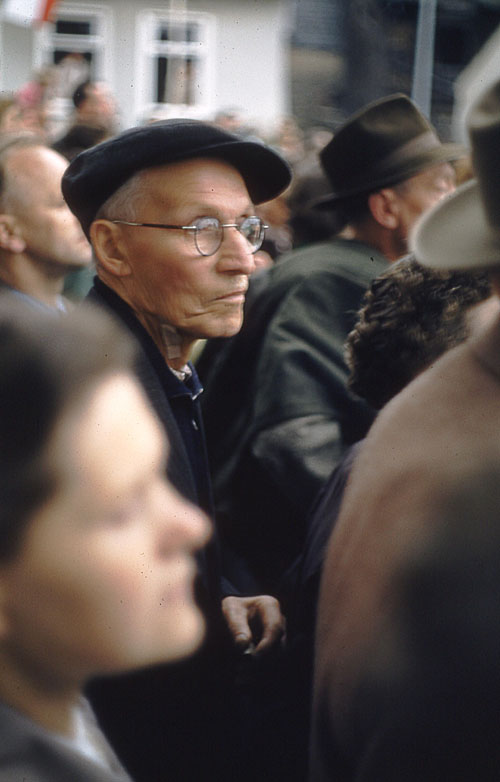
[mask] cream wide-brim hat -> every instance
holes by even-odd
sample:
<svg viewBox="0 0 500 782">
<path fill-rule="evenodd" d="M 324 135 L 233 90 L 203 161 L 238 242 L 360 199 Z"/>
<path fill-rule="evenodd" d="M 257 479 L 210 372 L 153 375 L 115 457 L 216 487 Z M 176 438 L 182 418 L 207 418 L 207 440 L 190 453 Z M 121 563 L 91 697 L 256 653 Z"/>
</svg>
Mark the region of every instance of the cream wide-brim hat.
<svg viewBox="0 0 500 782">
<path fill-rule="evenodd" d="M 413 228 L 409 241 L 410 247 L 419 262 L 432 268 L 453 270 L 487 268 L 500 265 L 500 227 L 496 230 L 487 220 L 478 182 L 474 179 L 464 184 L 423 215 Z"/>
<path fill-rule="evenodd" d="M 500 80 L 496 80 L 480 97 L 470 110 L 467 124 L 471 144 L 472 164 L 477 178 L 465 184 L 423 216 L 417 223 L 410 237 L 410 247 L 419 262 L 437 269 L 471 269 L 500 267 Z"/>
</svg>

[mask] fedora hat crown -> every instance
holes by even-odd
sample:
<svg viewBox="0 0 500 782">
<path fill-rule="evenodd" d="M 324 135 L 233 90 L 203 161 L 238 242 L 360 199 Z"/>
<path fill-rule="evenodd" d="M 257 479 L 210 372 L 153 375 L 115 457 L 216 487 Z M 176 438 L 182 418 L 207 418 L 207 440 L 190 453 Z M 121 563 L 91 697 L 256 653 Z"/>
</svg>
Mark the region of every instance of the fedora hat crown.
<svg viewBox="0 0 500 782">
<path fill-rule="evenodd" d="M 332 139 L 320 154 L 321 163 L 333 187 L 333 193 L 324 199 L 324 205 L 330 205 L 347 198 L 372 192 L 378 188 L 391 185 L 409 178 L 430 165 L 452 160 L 463 154 L 458 145 L 441 143 L 434 129 L 415 104 L 405 94 L 395 94 L 373 102 L 356 113 L 335 133 Z"/>
</svg>

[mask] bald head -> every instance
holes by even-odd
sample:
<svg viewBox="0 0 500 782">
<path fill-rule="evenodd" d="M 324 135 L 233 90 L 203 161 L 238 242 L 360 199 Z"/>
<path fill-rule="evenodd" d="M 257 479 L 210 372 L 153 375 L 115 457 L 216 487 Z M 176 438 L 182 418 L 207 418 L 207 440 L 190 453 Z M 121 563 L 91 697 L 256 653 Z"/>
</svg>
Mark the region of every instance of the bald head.
<svg viewBox="0 0 500 782">
<path fill-rule="evenodd" d="M 22 255 L 37 263 L 61 268 L 62 274 L 72 268 L 84 266 L 90 262 L 90 248 L 76 219 L 65 204 L 60 187 L 62 176 L 68 164 L 62 156 L 33 139 L 21 138 L 0 151 L 0 252 L 4 255 Z"/>
</svg>

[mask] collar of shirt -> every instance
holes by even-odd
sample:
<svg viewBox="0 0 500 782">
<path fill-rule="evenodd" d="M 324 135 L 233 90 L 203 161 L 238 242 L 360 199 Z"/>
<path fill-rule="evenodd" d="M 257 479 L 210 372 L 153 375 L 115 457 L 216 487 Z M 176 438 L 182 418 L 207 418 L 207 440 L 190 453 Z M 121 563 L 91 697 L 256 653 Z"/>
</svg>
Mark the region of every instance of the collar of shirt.
<svg viewBox="0 0 500 782">
<path fill-rule="evenodd" d="M 67 309 L 66 302 L 62 296 L 57 296 L 56 302 L 56 306 L 52 307 L 37 299 L 7 284 L 2 282 L 0 287 L 12 294 L 32 307 L 53 315 L 60 314 L 67 314 Z"/>
</svg>

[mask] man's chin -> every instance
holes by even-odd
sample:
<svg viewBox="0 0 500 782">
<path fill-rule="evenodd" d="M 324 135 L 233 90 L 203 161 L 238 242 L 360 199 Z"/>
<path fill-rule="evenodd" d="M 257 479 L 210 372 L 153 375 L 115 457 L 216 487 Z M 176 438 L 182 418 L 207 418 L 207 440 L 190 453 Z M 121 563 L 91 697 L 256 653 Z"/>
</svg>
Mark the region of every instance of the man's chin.
<svg viewBox="0 0 500 782">
<path fill-rule="evenodd" d="M 224 325 L 220 324 L 219 328 L 215 329 L 216 333 L 209 335 L 213 337 L 226 338 L 236 335 L 240 330 L 242 326 L 243 322 L 243 315 L 240 316 L 242 317 L 236 318 L 230 322 L 229 322 Z"/>
<path fill-rule="evenodd" d="M 228 338 L 237 334 L 241 329 L 243 322 L 243 310 L 229 317 L 213 316 L 209 318 L 205 318 L 203 322 L 198 321 L 195 326 L 188 328 L 179 328 L 180 333 L 190 336 L 194 341 L 218 338 Z"/>
</svg>

